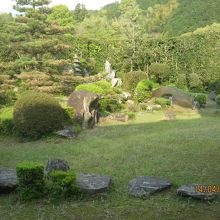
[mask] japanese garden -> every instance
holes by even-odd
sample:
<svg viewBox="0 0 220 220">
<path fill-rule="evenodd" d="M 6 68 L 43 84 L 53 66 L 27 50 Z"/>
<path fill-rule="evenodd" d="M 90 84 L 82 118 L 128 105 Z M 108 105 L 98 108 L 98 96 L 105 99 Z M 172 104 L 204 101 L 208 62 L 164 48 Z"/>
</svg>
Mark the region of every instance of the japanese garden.
<svg viewBox="0 0 220 220">
<path fill-rule="evenodd" d="M 83 3 L 76 3 L 72 10 L 64 3 L 51 6 L 51 0 L 13 0 L 14 13 L 0 13 L 0 220 L 22 219 L 77 219 L 88 220 L 105 219 L 216 220 L 220 219 L 220 93 L 220 5 L 218 0 L 130 0 L 112 1 L 99 9 L 91 10 Z"/>
</svg>

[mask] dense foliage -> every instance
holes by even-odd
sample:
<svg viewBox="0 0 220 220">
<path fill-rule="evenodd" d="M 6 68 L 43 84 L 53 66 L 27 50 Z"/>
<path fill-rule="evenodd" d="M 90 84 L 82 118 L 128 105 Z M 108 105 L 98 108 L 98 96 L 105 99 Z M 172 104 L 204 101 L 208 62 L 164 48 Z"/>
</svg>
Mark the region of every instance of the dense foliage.
<svg viewBox="0 0 220 220">
<path fill-rule="evenodd" d="M 196 100 L 199 104 L 201 108 L 202 106 L 204 108 L 206 104 L 207 100 L 207 98 L 206 94 L 196 94 L 194 100 L 195 102 Z"/>
<path fill-rule="evenodd" d="M 149 98 L 151 98 L 152 94 L 153 86 L 154 88 L 154 83 L 152 81 L 148 80 L 144 80 L 140 81 L 137 85 L 137 86 L 135 90 L 135 98 L 138 102 L 142 102 Z"/>
<path fill-rule="evenodd" d="M 43 165 L 31 162 L 25 162 L 18 164 L 16 167 L 16 171 L 18 179 L 18 189 L 19 195 L 21 199 L 26 201 L 28 200 L 35 199 L 39 198 L 43 196 L 45 192 L 44 172 L 44 168 Z"/>
<path fill-rule="evenodd" d="M 40 93 L 33 93 L 31 92 L 18 99 L 15 105 L 14 110 L 14 120 L 16 129 L 22 136 L 30 138 L 38 138 L 56 130 L 62 128 L 63 120 L 63 110 L 59 104 L 54 98 L 49 95 L 44 94 Z"/>
</svg>

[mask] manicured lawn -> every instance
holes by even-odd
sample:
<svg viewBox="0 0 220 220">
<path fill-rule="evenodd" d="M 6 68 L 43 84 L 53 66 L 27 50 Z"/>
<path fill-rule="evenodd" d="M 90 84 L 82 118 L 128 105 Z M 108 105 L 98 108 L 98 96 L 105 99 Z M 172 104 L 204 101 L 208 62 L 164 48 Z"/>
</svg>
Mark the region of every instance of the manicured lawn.
<svg viewBox="0 0 220 220">
<path fill-rule="evenodd" d="M 220 117 L 209 114 L 200 115 L 192 112 L 179 113 L 176 121 L 163 121 L 164 115 L 161 111 L 157 113 L 139 113 L 136 120 L 126 124 L 120 123 L 105 124 L 94 129 L 82 132 L 76 140 L 67 140 L 54 137 L 49 137 L 36 142 L 22 143 L 15 138 L 0 137 L 0 167 L 9 167 L 14 168 L 18 162 L 29 160 L 45 163 L 50 158 L 59 158 L 67 160 L 71 166 L 77 173 L 84 172 L 90 172 L 104 174 L 112 176 L 112 186 L 110 192 L 106 195 L 74 201 L 73 200 L 54 202 L 45 199 L 25 204 L 18 202 L 15 195 L 0 195 L 0 219 L 28 219 L 89 219 L 129 219 L 134 220 L 138 219 L 197 220 L 216 220 L 220 218 L 220 198 L 211 203 L 195 201 L 189 199 L 176 197 L 176 188 L 183 184 L 193 183 L 214 184 L 220 184 Z M 130 197 L 127 192 L 128 181 L 140 175 L 161 176 L 173 182 L 172 189 L 155 195 L 145 200 Z"/>
</svg>

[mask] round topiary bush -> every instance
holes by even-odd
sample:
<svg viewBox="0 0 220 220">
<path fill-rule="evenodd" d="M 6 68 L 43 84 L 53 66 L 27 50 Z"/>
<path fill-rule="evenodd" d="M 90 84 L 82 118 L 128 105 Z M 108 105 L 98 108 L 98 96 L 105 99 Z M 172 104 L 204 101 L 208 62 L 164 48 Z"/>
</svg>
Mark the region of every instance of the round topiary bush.
<svg viewBox="0 0 220 220">
<path fill-rule="evenodd" d="M 26 94 L 19 99 L 18 100 L 15 105 L 14 112 L 14 119 L 15 127 L 19 134 L 25 137 L 31 138 L 35 139 L 59 129 L 62 128 L 63 120 L 64 116 L 63 115 L 63 110 L 58 102 L 51 96 L 46 94 L 40 93 L 33 92 Z"/>
<path fill-rule="evenodd" d="M 99 109 L 102 114 L 107 113 L 111 113 L 120 111 L 122 109 L 122 105 L 115 99 L 109 98 L 104 98 L 100 100 L 99 103 Z"/>
<path fill-rule="evenodd" d="M 122 85 L 124 90 L 128 91 L 132 93 L 134 93 L 134 91 L 139 81 L 140 82 L 142 80 L 147 79 L 147 74 L 145 72 L 139 71 L 133 71 L 135 72 L 130 72 L 125 74 L 123 78 L 123 83 Z"/>
<path fill-rule="evenodd" d="M 170 69 L 168 65 L 163 63 L 152 63 L 150 67 L 149 68 L 149 72 L 151 77 L 156 79 L 155 80 L 159 83 L 160 83 L 164 82 L 168 80 L 170 75 Z"/>
<path fill-rule="evenodd" d="M 220 106 L 220 95 L 217 95 L 216 100 L 217 105 Z"/>
<path fill-rule="evenodd" d="M 144 80 L 140 81 L 137 85 L 137 86 L 135 90 L 135 96 L 134 94 L 135 99 L 139 102 L 142 102 L 146 100 L 146 99 L 151 97 L 152 95 L 152 90 L 154 86 L 154 83 L 152 81 L 148 80 Z"/>
<path fill-rule="evenodd" d="M 204 108 L 206 104 L 207 100 L 207 98 L 206 94 L 196 94 L 194 100 L 195 102 L 196 100 L 199 104 L 201 108 L 202 106 Z"/>
</svg>

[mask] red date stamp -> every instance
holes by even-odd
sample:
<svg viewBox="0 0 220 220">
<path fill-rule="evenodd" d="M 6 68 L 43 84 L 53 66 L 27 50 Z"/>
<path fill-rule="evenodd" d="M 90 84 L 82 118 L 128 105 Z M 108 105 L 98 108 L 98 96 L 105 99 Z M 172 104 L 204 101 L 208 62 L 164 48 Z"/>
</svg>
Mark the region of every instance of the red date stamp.
<svg viewBox="0 0 220 220">
<path fill-rule="evenodd" d="M 195 190 L 197 193 L 219 193 L 220 191 L 220 185 L 196 185 Z"/>
</svg>

